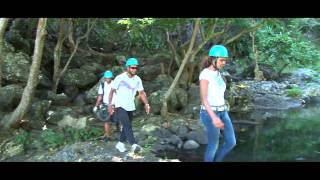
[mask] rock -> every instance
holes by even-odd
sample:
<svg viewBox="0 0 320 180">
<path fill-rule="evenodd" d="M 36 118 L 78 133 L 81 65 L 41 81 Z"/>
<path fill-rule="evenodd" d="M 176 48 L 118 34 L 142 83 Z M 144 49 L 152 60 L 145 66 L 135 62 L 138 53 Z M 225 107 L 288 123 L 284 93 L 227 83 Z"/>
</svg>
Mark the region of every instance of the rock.
<svg viewBox="0 0 320 180">
<path fill-rule="evenodd" d="M 79 88 L 74 85 L 73 86 L 71 85 L 65 85 L 63 88 L 63 90 L 68 97 L 72 100 L 78 96 L 79 92 Z"/>
<path fill-rule="evenodd" d="M 29 73 L 29 69 L 31 65 L 31 58 L 26 54 L 21 52 L 17 53 L 10 53 L 12 52 L 5 54 L 2 70 L 3 72 L 3 79 L 4 79 L 10 83 L 17 83 L 19 82 L 26 83 L 28 79 Z"/>
<path fill-rule="evenodd" d="M 191 84 L 191 85 L 187 93 L 188 93 L 188 104 L 196 104 L 200 105 L 201 104 L 200 93 L 199 86 L 194 84 Z"/>
<path fill-rule="evenodd" d="M 268 94 L 269 95 L 260 96 L 256 96 L 253 101 L 254 105 L 254 107 L 256 110 L 263 109 L 274 109 L 278 110 L 283 109 L 281 110 L 287 109 L 300 107 L 301 105 L 301 104 L 300 100 L 276 95 Z"/>
<path fill-rule="evenodd" d="M 85 99 L 86 103 L 90 104 L 94 104 L 98 95 L 98 92 L 99 86 L 102 81 L 101 79 L 97 84 L 93 86 L 90 90 L 86 91 L 85 95 Z"/>
<path fill-rule="evenodd" d="M 176 135 L 172 135 L 171 137 L 167 139 L 168 143 L 179 146 L 181 147 L 183 143 L 184 142 L 180 139 L 182 138 L 178 138 L 180 137 Z"/>
<path fill-rule="evenodd" d="M 86 104 L 85 99 L 85 94 L 81 94 L 79 95 L 73 100 L 73 104 L 76 106 L 84 106 Z"/>
<path fill-rule="evenodd" d="M 54 94 L 52 91 L 48 91 L 46 95 L 48 97 L 46 98 L 52 101 L 52 105 L 54 105 L 63 106 L 68 105 L 69 101 L 70 103 L 70 98 L 63 93 L 58 94 Z"/>
<path fill-rule="evenodd" d="M 6 39 L 9 43 L 13 45 L 14 48 L 23 52 L 27 54 L 30 54 L 31 50 L 31 46 L 29 41 L 28 40 L 23 38 L 20 33 L 19 30 L 21 29 L 16 29 L 10 28 L 10 29 L 6 34 Z"/>
<path fill-rule="evenodd" d="M 45 120 L 45 118 L 46 114 L 50 107 L 51 103 L 51 101 L 47 100 L 39 100 L 41 101 L 34 102 L 31 106 L 31 110 L 30 112 L 32 120 L 37 120 L 41 121 Z"/>
<path fill-rule="evenodd" d="M 181 110 L 187 103 L 187 95 L 186 91 L 181 88 L 176 88 L 172 93 L 168 101 L 168 111 L 171 112 L 175 112 Z M 151 110 L 153 114 L 159 115 L 161 111 L 162 103 L 164 98 L 165 92 L 166 94 L 167 89 L 162 89 L 164 90 L 159 90 L 150 94 L 150 95 L 148 98 L 151 106 Z"/>
<path fill-rule="evenodd" d="M 142 80 L 147 81 L 149 81 L 155 79 L 160 73 L 161 75 L 161 68 L 158 67 L 161 65 L 157 64 L 154 64 L 150 65 L 146 65 L 140 68 L 138 73 Z"/>
<path fill-rule="evenodd" d="M 23 144 L 18 144 L 13 141 L 9 141 L 9 142 L 1 144 L 0 149 L 1 158 L 0 161 L 4 160 L 6 159 L 20 154 L 23 153 L 24 149 L 24 148 Z"/>
<path fill-rule="evenodd" d="M 156 125 L 150 124 L 145 124 L 147 125 L 143 125 L 140 131 L 142 133 L 146 134 L 150 134 L 157 130 L 158 129 L 160 129 L 160 127 Z"/>
<path fill-rule="evenodd" d="M 8 111 L 12 111 L 19 103 L 22 96 L 23 90 L 23 89 L 20 85 L 12 84 L 13 85 L 8 85 L 0 88 L 0 110 Z"/>
<path fill-rule="evenodd" d="M 184 125 L 177 127 L 177 129 L 176 133 L 179 137 L 183 139 L 186 138 L 188 131 L 188 127 Z"/>
<path fill-rule="evenodd" d="M 171 120 L 170 128 L 169 128 L 172 132 L 177 133 L 180 126 L 181 127 L 186 127 L 187 125 L 186 121 L 183 119 L 175 119 Z"/>
<path fill-rule="evenodd" d="M 88 119 L 87 117 L 75 118 L 69 115 L 65 115 L 67 116 L 64 116 L 62 120 L 58 122 L 58 126 L 63 128 L 66 127 L 70 127 L 78 129 L 85 128 L 87 123 L 87 119 Z"/>
<path fill-rule="evenodd" d="M 30 120 L 28 124 L 28 126 L 34 129 L 41 129 L 44 124 L 44 122 L 46 119 L 46 115 L 48 110 L 49 110 L 51 103 L 51 101 L 45 100 L 41 100 L 36 102 L 31 105 L 30 116 Z"/>
<path fill-rule="evenodd" d="M 153 136 L 161 138 L 169 138 L 172 134 L 169 130 L 161 128 L 161 129 L 159 128 L 154 131 L 152 133 Z"/>
<path fill-rule="evenodd" d="M 184 116 L 189 118 L 192 119 L 197 119 L 199 118 L 200 108 L 200 104 L 193 104 L 189 103 L 183 108 L 183 112 L 182 112 Z"/>
<path fill-rule="evenodd" d="M 63 119 L 65 117 L 63 116 L 72 115 L 76 117 L 76 115 L 72 109 L 68 107 L 57 107 L 57 108 L 53 110 L 49 110 L 47 113 L 47 117 L 46 122 L 52 124 L 57 124 L 58 121 Z"/>
<path fill-rule="evenodd" d="M 167 149 L 167 145 L 161 144 L 156 143 L 156 144 L 153 145 L 151 151 L 151 152 L 156 153 L 162 152 L 166 150 Z"/>
<path fill-rule="evenodd" d="M 301 68 L 296 70 L 292 73 L 291 77 L 293 81 L 294 79 L 294 82 L 303 82 L 307 81 L 308 82 L 312 80 L 318 73 L 311 69 L 303 68 Z"/>
<path fill-rule="evenodd" d="M 193 140 L 200 144 L 208 144 L 208 140 L 206 132 L 202 131 L 192 131 L 187 134 L 187 139 L 189 140 Z"/>
<path fill-rule="evenodd" d="M 39 75 L 40 82 L 39 80 L 39 87 L 42 87 L 50 89 L 53 85 L 53 83 L 48 77 L 48 76 L 42 73 Z"/>
<path fill-rule="evenodd" d="M 61 80 L 61 84 L 65 85 L 66 86 L 73 86 L 82 88 L 88 86 L 88 85 L 93 83 L 96 82 L 97 78 L 96 74 L 92 73 L 92 72 L 80 69 L 68 69 L 65 73 Z"/>
<path fill-rule="evenodd" d="M 183 148 L 183 149 L 188 150 L 197 149 L 199 146 L 199 144 L 193 140 L 188 140 L 184 143 Z"/>
</svg>

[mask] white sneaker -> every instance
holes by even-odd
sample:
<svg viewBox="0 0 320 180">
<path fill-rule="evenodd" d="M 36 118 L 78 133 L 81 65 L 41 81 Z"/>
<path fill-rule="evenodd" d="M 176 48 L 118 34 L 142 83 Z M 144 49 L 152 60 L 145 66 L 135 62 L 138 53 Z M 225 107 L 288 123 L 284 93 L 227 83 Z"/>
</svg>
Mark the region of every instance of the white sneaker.
<svg viewBox="0 0 320 180">
<path fill-rule="evenodd" d="M 141 146 L 137 144 L 133 144 L 131 148 L 131 152 L 132 152 L 136 153 L 142 150 L 142 147 Z"/>
<path fill-rule="evenodd" d="M 125 144 L 119 141 L 116 145 L 116 150 L 117 148 L 120 152 L 124 152 L 128 149 L 125 148 Z"/>
</svg>

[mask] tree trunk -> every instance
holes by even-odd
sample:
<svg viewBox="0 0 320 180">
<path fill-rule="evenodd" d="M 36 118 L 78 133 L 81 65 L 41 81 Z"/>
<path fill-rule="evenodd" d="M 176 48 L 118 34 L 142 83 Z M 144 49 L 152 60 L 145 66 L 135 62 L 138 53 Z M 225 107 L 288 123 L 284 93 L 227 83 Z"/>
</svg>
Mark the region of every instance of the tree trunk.
<svg viewBox="0 0 320 180">
<path fill-rule="evenodd" d="M 39 81 L 39 71 L 41 63 L 44 44 L 45 40 L 46 32 L 46 28 L 47 18 L 40 18 L 38 22 L 37 32 L 36 37 L 34 51 L 29 75 L 27 84 L 25 88 L 24 89 L 21 100 L 18 106 L 8 119 L 3 122 L 4 124 L 4 128 L 7 129 L 20 122 L 25 114 L 28 110 L 30 106 L 34 91 Z"/>
<path fill-rule="evenodd" d="M 54 50 L 54 63 L 53 80 L 54 85 L 52 89 L 52 90 L 55 94 L 57 91 L 57 86 L 55 85 L 58 77 L 58 75 L 60 71 L 61 53 L 63 43 L 67 36 L 66 35 L 65 27 L 66 23 L 66 19 L 64 18 L 60 20 L 60 29 L 59 31 L 57 43 Z"/>
<path fill-rule="evenodd" d="M 4 59 L 4 36 L 7 24 L 8 24 L 8 20 L 10 19 L 6 18 L 1 18 L 0 21 L 0 87 L 2 87 L 2 66 Z"/>
<path fill-rule="evenodd" d="M 196 35 L 199 29 L 199 24 L 200 20 L 201 19 L 197 18 L 195 23 L 195 27 L 194 27 L 192 35 L 190 44 L 187 52 L 183 59 L 180 67 L 176 76 L 169 89 L 166 93 L 164 97 L 164 98 L 161 110 L 161 116 L 165 119 L 167 119 L 167 115 L 168 111 L 167 102 L 175 87 L 183 71 L 186 64 L 187 63 L 192 52 L 192 51 L 196 37 Z"/>
<path fill-rule="evenodd" d="M 84 39 L 88 36 L 94 25 L 94 23 L 93 21 L 90 25 L 90 20 L 88 20 L 88 24 L 87 31 L 84 35 L 78 38 L 77 37 L 76 43 L 74 47 L 73 51 L 64 67 L 61 71 L 57 76 L 56 82 L 54 84 L 54 89 L 57 89 L 58 86 L 61 78 L 64 74 L 68 67 L 75 54 L 78 49 L 80 43 L 82 39 Z"/>
<path fill-rule="evenodd" d="M 264 75 L 263 77 L 263 73 L 264 72 L 260 71 L 258 63 L 258 51 L 255 45 L 255 33 L 251 32 L 250 35 L 252 39 L 252 50 L 254 58 L 255 63 L 254 74 L 254 80 L 259 81 L 265 80 Z"/>
</svg>

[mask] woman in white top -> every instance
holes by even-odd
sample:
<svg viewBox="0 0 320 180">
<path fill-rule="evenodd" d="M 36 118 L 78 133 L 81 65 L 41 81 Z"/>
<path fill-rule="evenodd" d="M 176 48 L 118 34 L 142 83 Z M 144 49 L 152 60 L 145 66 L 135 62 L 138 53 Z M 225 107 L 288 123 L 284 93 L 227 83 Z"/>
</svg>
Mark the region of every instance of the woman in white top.
<svg viewBox="0 0 320 180">
<path fill-rule="evenodd" d="M 199 77 L 200 83 L 200 95 L 202 103 L 200 113 L 200 118 L 205 126 L 207 131 L 208 141 L 208 145 L 205 153 L 204 160 L 205 162 L 222 161 L 226 154 L 228 154 L 232 148 L 236 145 L 236 140 L 234 131 L 232 123 L 227 111 L 227 107 L 225 103 L 224 97 L 224 93 L 226 89 L 226 85 L 221 74 L 219 70 L 223 68 L 226 62 L 226 58 L 228 58 L 228 51 L 224 46 L 220 45 L 215 45 L 210 49 L 209 53 L 209 57 L 205 63 L 204 68 L 201 72 Z M 218 151 L 220 130 L 222 130 L 223 134 L 224 142 Z"/>
</svg>

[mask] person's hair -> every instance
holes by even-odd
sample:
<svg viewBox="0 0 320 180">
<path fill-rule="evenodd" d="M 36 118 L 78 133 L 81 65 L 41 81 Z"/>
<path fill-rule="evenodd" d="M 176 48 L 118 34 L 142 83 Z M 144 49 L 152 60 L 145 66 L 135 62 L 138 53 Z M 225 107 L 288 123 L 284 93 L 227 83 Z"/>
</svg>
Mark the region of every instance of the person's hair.
<svg viewBox="0 0 320 180">
<path fill-rule="evenodd" d="M 213 63 L 211 62 L 217 59 L 216 57 L 206 56 L 203 64 L 203 69 L 206 68 L 207 68 Z M 214 68 L 216 68 L 217 69 L 215 65 L 216 64 L 213 64 Z"/>
</svg>

